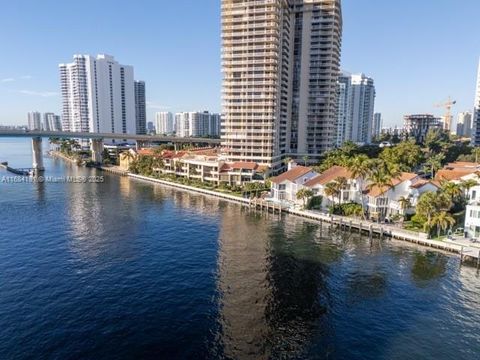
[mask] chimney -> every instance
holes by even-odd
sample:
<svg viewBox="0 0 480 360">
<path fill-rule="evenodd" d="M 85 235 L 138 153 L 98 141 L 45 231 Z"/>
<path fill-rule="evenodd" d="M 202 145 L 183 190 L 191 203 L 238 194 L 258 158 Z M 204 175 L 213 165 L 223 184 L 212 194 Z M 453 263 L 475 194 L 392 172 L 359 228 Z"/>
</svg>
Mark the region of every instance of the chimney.
<svg viewBox="0 0 480 360">
<path fill-rule="evenodd" d="M 297 165 L 297 164 L 294 160 L 290 160 L 288 164 L 288 171 L 296 167 Z"/>
</svg>

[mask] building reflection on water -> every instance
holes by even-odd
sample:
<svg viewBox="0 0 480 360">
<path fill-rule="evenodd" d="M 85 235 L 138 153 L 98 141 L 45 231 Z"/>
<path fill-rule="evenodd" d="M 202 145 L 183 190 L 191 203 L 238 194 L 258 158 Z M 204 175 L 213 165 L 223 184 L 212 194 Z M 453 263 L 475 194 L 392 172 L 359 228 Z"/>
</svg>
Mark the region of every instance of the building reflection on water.
<svg viewBox="0 0 480 360">
<path fill-rule="evenodd" d="M 338 247 L 322 242 L 316 243 L 320 234 L 319 227 L 292 217 L 286 218 L 282 221 L 265 221 L 264 216 L 247 212 L 239 217 L 237 206 L 227 205 L 222 210 L 222 223 L 219 239 L 218 277 L 219 307 L 219 334 L 215 351 L 228 358 L 249 359 L 262 359 L 277 358 L 288 353 L 290 358 L 301 355 L 307 348 L 313 335 L 324 332 L 327 352 L 329 335 L 332 330 L 328 318 L 330 296 L 326 280 L 330 263 L 337 261 L 341 258 L 342 252 Z M 324 234 L 328 237 L 328 232 L 324 228 Z"/>
<path fill-rule="evenodd" d="M 127 259 L 135 255 L 134 244 L 136 240 L 137 228 L 141 226 L 138 201 L 132 201 L 138 189 L 131 186 L 129 179 L 120 177 L 106 176 L 105 183 L 89 184 L 67 184 L 66 194 L 68 198 L 67 207 L 72 242 L 70 244 L 72 250 L 84 261 L 101 262 L 103 257 L 115 257 Z M 91 176 L 104 174 L 91 172 Z"/>
</svg>

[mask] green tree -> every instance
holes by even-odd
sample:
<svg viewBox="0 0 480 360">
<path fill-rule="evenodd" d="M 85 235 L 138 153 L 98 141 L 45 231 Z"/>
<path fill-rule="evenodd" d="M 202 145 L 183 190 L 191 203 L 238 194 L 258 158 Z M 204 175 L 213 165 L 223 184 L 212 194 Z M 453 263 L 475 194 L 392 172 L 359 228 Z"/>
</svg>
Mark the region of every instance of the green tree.
<svg viewBox="0 0 480 360">
<path fill-rule="evenodd" d="M 441 152 L 445 145 L 445 144 L 449 142 L 449 139 L 447 134 L 441 129 L 430 129 L 427 133 L 425 139 L 425 145 L 427 148 L 430 154 L 436 154 Z"/>
<path fill-rule="evenodd" d="M 411 198 L 408 196 L 403 196 L 398 199 L 398 202 L 402 211 L 403 215 L 405 215 L 406 211 L 412 207 L 412 205 Z"/>
<path fill-rule="evenodd" d="M 420 196 L 416 208 L 416 214 L 417 218 L 421 218 L 425 219 L 423 226 L 425 231 L 430 232 L 430 231 L 434 225 L 433 222 L 433 217 L 440 212 L 447 212 L 453 205 L 449 196 L 441 191 L 437 193 L 429 191 L 431 192 L 426 192 Z"/>
<path fill-rule="evenodd" d="M 455 220 L 450 214 L 445 211 L 441 211 L 443 212 L 436 213 L 433 217 L 431 221 L 431 226 L 435 226 L 437 229 L 437 237 L 440 237 L 442 229 L 445 232 L 447 229 L 453 227 L 455 224 Z"/>
<path fill-rule="evenodd" d="M 436 172 L 442 168 L 442 161 L 444 160 L 445 156 L 442 154 L 434 154 L 436 155 L 431 155 L 426 161 L 425 165 L 426 169 L 426 172 L 430 170 L 431 176 L 433 179 L 436 173 Z"/>
<path fill-rule="evenodd" d="M 308 155 L 304 155 L 302 158 L 304 162 L 304 164 L 306 167 L 309 159 L 309 156 Z"/>
<path fill-rule="evenodd" d="M 472 188 L 478 185 L 478 183 L 476 180 L 472 179 L 467 179 L 469 180 L 465 180 L 461 181 L 460 186 L 464 191 L 464 195 L 467 200 L 469 196 L 470 195 L 468 195 L 471 188 Z"/>
<path fill-rule="evenodd" d="M 371 160 L 365 155 L 358 155 L 354 157 L 346 164 L 352 178 L 357 180 L 359 185 L 359 189 L 361 194 L 361 201 L 362 211 L 363 217 L 365 213 L 364 204 L 364 192 L 365 180 L 371 172 Z"/>
<path fill-rule="evenodd" d="M 299 190 L 298 190 L 296 194 L 297 199 L 299 199 L 303 201 L 303 207 L 305 208 L 307 202 L 309 198 L 313 197 L 314 194 L 312 190 L 307 188 L 303 188 Z"/>
<path fill-rule="evenodd" d="M 328 198 L 332 198 L 333 205 L 335 205 L 335 200 L 336 198 L 340 198 L 341 190 L 338 183 L 334 181 L 331 181 L 325 185 L 324 191 L 324 195 Z"/>
<path fill-rule="evenodd" d="M 475 147 L 473 151 L 472 152 L 475 158 L 475 163 L 478 164 L 480 159 L 480 147 Z"/>
<path fill-rule="evenodd" d="M 449 198 L 452 203 L 454 202 L 460 197 L 464 194 L 464 192 L 459 184 L 454 183 L 449 181 L 442 181 L 441 184 L 441 192 L 442 192 L 449 197 Z"/>
<path fill-rule="evenodd" d="M 423 155 L 420 146 L 416 145 L 414 140 L 400 142 L 397 146 L 384 148 L 380 155 L 380 159 L 384 160 L 388 164 L 397 164 L 401 171 L 409 172 L 421 164 L 423 160 Z"/>
</svg>

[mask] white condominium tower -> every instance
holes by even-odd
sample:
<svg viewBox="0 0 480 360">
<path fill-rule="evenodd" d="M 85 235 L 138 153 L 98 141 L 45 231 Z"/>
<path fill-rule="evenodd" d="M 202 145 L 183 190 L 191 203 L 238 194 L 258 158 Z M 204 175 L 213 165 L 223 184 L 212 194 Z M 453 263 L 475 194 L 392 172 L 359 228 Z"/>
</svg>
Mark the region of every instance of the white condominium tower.
<svg viewBox="0 0 480 360">
<path fill-rule="evenodd" d="M 170 135 L 174 133 L 175 131 L 175 123 L 173 115 L 171 112 L 157 112 L 155 115 L 155 125 L 156 133 L 160 135 Z"/>
<path fill-rule="evenodd" d="M 346 141 L 352 141 L 356 143 L 360 143 L 367 144 L 371 142 L 372 136 L 378 129 L 374 129 L 374 115 L 375 93 L 375 88 L 373 79 L 362 74 L 351 74 L 344 72 L 340 76 L 338 82 L 338 102 L 337 107 L 338 111 L 337 116 L 336 145 L 340 146 Z M 381 122 L 381 114 L 379 119 L 376 120 Z"/>
<path fill-rule="evenodd" d="M 61 118 L 60 116 L 53 113 L 44 113 L 43 118 L 43 130 L 48 131 L 62 131 Z"/>
<path fill-rule="evenodd" d="M 374 79 L 367 77 L 363 74 L 359 74 L 357 75 L 352 75 L 352 120 L 352 136 L 351 140 L 357 143 L 370 143 L 372 138 L 372 126 L 374 114 L 375 92 Z"/>
<path fill-rule="evenodd" d="M 473 131 L 472 138 L 473 136 L 473 144 L 476 146 L 480 146 L 480 61 L 479 64 L 477 78 L 477 82 L 475 99 L 474 110 Z"/>
<path fill-rule="evenodd" d="M 42 130 L 42 125 L 41 116 L 40 112 L 29 112 L 28 115 L 28 129 L 31 130 Z"/>
<path fill-rule="evenodd" d="M 133 67 L 119 64 L 111 55 L 99 55 L 95 58 L 89 55 L 75 55 L 72 63 L 59 65 L 61 78 L 61 87 L 63 102 L 63 130 L 75 132 L 113 133 L 136 134 L 136 126 L 135 92 Z"/>
<path fill-rule="evenodd" d="M 176 135 L 180 137 L 207 137 L 209 136 L 214 137 L 219 135 L 220 131 L 220 114 L 212 114 L 207 111 L 202 112 L 184 112 L 175 114 L 176 131 Z"/>
<path fill-rule="evenodd" d="M 341 0 L 222 0 L 222 42 L 223 98 L 222 142 L 230 161 L 252 161 L 278 169 L 282 166 L 282 159 L 288 156 L 299 157 L 306 155 L 315 156 L 333 147 L 335 143 L 336 129 L 337 83 L 339 70 L 342 30 Z"/>
</svg>

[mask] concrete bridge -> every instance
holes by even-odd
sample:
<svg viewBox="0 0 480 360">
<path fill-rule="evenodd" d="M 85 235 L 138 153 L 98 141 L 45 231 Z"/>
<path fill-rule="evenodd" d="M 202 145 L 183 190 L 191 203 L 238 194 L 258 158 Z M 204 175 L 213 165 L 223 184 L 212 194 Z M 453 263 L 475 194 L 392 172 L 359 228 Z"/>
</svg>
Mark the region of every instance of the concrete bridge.
<svg viewBox="0 0 480 360">
<path fill-rule="evenodd" d="M 94 162 L 101 163 L 103 154 L 104 146 L 103 139 L 122 140 L 132 140 L 136 141 L 138 149 L 142 144 L 155 143 L 170 143 L 175 145 L 176 148 L 178 144 L 188 144 L 204 146 L 220 146 L 221 139 L 205 138 L 188 138 L 169 136 L 143 135 L 130 134 L 106 133 L 73 132 L 28 130 L 0 130 L 0 137 L 28 137 L 32 138 L 32 143 L 33 169 L 37 172 L 44 171 L 42 148 L 42 137 L 65 139 L 86 139 L 90 140 L 90 146 L 92 153 L 92 159 Z"/>
</svg>

